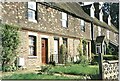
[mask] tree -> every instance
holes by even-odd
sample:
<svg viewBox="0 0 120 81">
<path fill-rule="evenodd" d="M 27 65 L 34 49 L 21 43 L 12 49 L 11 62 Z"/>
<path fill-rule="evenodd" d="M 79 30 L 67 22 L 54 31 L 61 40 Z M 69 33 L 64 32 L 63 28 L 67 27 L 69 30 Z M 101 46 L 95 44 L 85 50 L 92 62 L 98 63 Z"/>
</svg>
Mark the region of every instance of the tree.
<svg viewBox="0 0 120 81">
<path fill-rule="evenodd" d="M 103 17 L 105 21 L 105 18 L 107 18 L 109 14 L 111 17 L 111 21 L 114 26 L 118 29 L 119 29 L 119 3 L 104 3 L 102 8 L 103 12 L 103 13 L 105 17 Z"/>
</svg>

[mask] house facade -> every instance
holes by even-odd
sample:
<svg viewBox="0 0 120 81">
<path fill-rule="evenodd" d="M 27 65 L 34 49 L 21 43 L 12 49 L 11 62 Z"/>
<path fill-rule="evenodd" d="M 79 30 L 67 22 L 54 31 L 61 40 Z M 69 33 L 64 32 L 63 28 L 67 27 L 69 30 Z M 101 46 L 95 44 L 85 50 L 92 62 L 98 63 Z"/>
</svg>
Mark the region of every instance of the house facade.
<svg viewBox="0 0 120 81">
<path fill-rule="evenodd" d="M 92 43 L 93 37 L 95 42 L 97 36 L 101 34 L 105 35 L 105 37 L 108 37 L 106 31 L 109 29 L 109 39 L 111 40 L 113 39 L 111 35 L 116 31 L 111 28 L 107 28 L 108 25 L 103 26 L 96 22 L 95 19 L 86 14 L 78 3 L 55 3 L 27 2 L 4 2 L 6 3 L 1 3 L 2 7 L 2 14 L 1 23 L 6 24 L 16 25 L 20 27 L 21 29 L 19 32 L 21 42 L 18 49 L 19 51 L 19 56 L 18 54 L 19 60 L 19 65 L 22 66 L 29 68 L 34 68 L 38 66 L 47 64 L 52 61 L 56 61 L 54 62 L 60 64 L 63 62 L 61 60 L 60 47 L 63 43 L 66 46 L 67 50 L 68 60 L 69 62 L 74 61 L 76 61 L 79 54 L 77 50 L 77 49 L 80 43 L 81 49 L 82 47 L 82 52 L 84 52 L 83 50 L 87 50 L 85 54 L 87 59 L 91 59 L 91 52 L 94 48 L 93 49 Z M 83 47 L 82 39 L 86 40 L 86 45 L 87 46 Z M 119 34 L 117 33 L 119 32 L 115 33 L 115 37 Z M 100 33 L 97 31 L 101 30 Z"/>
<path fill-rule="evenodd" d="M 119 36 L 119 32 L 118 31 L 111 22 L 111 19 L 110 14 L 107 19 L 108 20 L 105 20 L 103 19 L 104 15 L 102 10 L 101 8 L 103 3 L 102 2 L 100 3 L 95 3 L 87 4 L 83 3 L 86 5 L 82 5 L 83 10 L 90 16 L 93 18 L 93 24 L 91 30 L 92 28 L 92 40 L 91 44 L 92 42 L 92 47 L 94 48 L 91 52 L 95 54 L 101 53 L 104 54 L 109 54 L 108 49 L 110 49 L 112 54 L 114 54 L 118 53 L 118 48 L 119 44 L 118 46 L 119 41 L 118 43 L 119 39 L 118 41 Z"/>
</svg>

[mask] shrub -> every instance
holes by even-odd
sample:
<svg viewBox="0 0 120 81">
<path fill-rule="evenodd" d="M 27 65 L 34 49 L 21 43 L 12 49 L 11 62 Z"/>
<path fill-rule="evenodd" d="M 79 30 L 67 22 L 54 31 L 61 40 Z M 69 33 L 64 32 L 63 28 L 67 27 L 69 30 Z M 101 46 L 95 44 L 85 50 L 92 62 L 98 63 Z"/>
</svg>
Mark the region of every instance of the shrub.
<svg viewBox="0 0 120 81">
<path fill-rule="evenodd" d="M 15 26 L 5 24 L 1 24 L 3 25 L 0 25 L 0 29 L 2 29 L 2 49 L 3 47 L 2 52 L 2 56 L 1 54 L 2 59 L 2 63 L 3 71 L 6 70 L 4 71 L 9 71 L 10 67 L 11 68 L 15 61 L 17 56 L 17 52 L 16 49 L 18 48 L 19 42 L 19 37 L 18 32 L 19 28 Z"/>
<path fill-rule="evenodd" d="M 93 54 L 92 56 L 91 65 L 97 65 L 99 61 L 98 59 L 98 55 Z"/>
<path fill-rule="evenodd" d="M 80 63 L 82 66 L 86 66 L 90 63 L 89 62 L 86 57 L 87 56 L 81 56 L 80 59 Z"/>
<path fill-rule="evenodd" d="M 118 60 L 118 57 L 115 55 L 104 55 L 103 58 L 105 60 Z"/>
<path fill-rule="evenodd" d="M 60 48 L 60 55 L 61 53 L 60 58 L 61 60 L 62 58 L 61 63 L 62 63 L 66 64 L 67 62 L 67 49 L 65 45 L 63 43 Z"/>
</svg>

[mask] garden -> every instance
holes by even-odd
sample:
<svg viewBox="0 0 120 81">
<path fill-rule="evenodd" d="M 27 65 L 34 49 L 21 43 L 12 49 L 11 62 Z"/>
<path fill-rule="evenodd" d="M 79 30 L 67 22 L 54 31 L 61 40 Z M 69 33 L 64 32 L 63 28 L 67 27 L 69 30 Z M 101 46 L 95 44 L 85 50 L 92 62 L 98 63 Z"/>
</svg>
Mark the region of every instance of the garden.
<svg viewBox="0 0 120 81">
<path fill-rule="evenodd" d="M 45 66 L 42 68 L 47 68 L 47 69 L 41 72 L 38 71 L 37 74 L 35 71 L 31 72 L 21 73 L 23 72 L 17 72 L 17 71 L 12 73 L 12 74 L 4 76 L 2 76 L 2 79 L 5 80 L 9 79 L 10 80 L 14 79 L 21 80 L 36 79 L 36 80 L 41 79 L 68 79 L 66 80 L 73 79 L 98 79 L 99 77 L 98 67 L 97 65 L 91 66 L 92 65 L 85 66 L 78 64 L 74 64 L 70 65 L 66 65 L 68 66 L 64 65 L 55 65 L 57 66 L 49 65 Z"/>
</svg>

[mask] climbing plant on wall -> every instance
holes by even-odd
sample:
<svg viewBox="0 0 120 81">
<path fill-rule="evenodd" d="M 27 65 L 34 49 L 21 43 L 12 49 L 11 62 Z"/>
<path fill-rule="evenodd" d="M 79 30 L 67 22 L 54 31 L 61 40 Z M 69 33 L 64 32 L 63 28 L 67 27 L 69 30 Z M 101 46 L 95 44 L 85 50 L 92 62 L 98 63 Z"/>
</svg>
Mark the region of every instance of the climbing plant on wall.
<svg viewBox="0 0 120 81">
<path fill-rule="evenodd" d="M 61 63 L 66 64 L 67 62 L 67 49 L 63 43 L 60 48 L 60 52 L 61 56 L 60 54 L 62 61 L 61 59 Z"/>
<path fill-rule="evenodd" d="M 2 30 L 2 34 L 1 32 L 2 36 L 1 34 L 2 38 L 2 49 L 3 47 L 2 52 L 2 56 L 1 54 L 2 58 L 2 70 L 5 71 L 11 70 L 13 65 L 14 65 L 14 63 L 16 59 L 17 53 L 17 49 L 20 42 L 19 40 L 19 36 L 18 32 L 19 28 L 16 26 L 14 26 L 6 24 L 1 24 L 0 27 Z"/>
<path fill-rule="evenodd" d="M 86 55 L 86 48 L 87 42 L 84 38 L 82 41 L 83 47 L 83 55 Z"/>
</svg>

